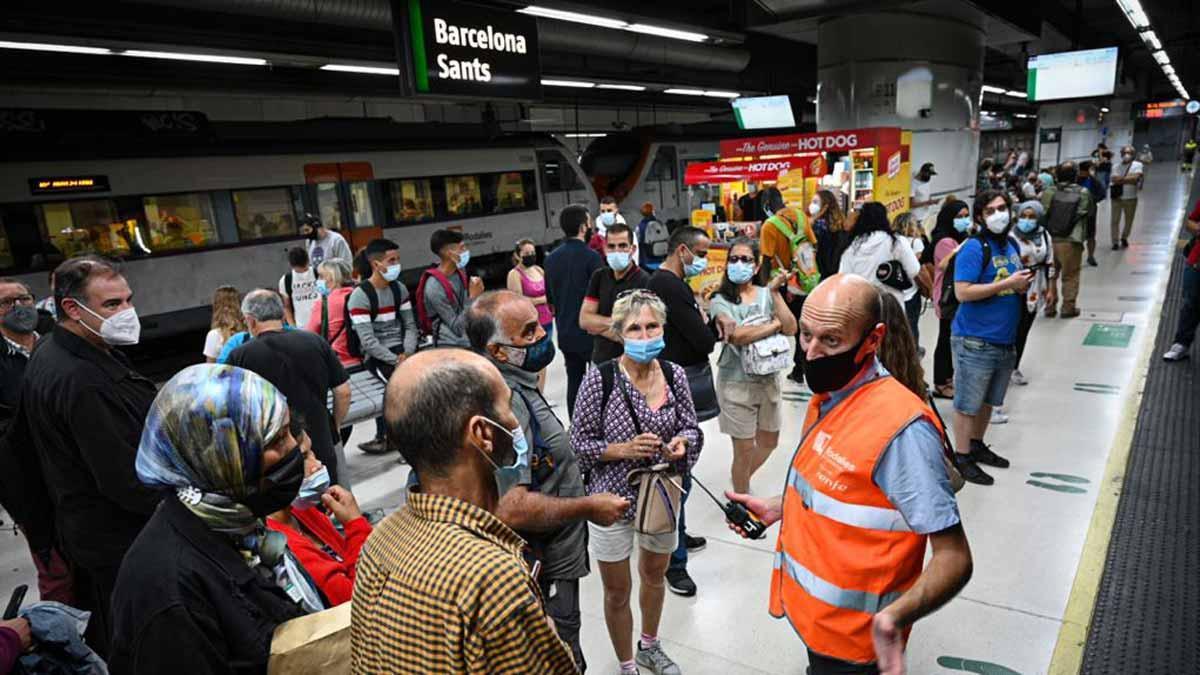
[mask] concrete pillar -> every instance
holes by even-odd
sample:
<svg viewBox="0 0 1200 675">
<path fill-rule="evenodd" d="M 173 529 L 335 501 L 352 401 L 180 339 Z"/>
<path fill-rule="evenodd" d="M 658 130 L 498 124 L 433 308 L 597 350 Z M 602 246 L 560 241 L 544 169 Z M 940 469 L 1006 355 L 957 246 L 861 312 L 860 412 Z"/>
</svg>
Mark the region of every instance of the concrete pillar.
<svg viewBox="0 0 1200 675">
<path fill-rule="evenodd" d="M 964 199 L 974 191 L 979 148 L 978 112 L 985 44 L 984 14 L 963 2 L 923 2 L 914 9 L 902 6 L 831 19 L 820 24 L 818 35 L 818 81 L 817 126 L 820 131 L 893 125 L 912 132 L 912 167 L 915 172 L 923 162 L 934 162 L 938 173 L 931 186 L 934 196 L 953 193 Z"/>
</svg>

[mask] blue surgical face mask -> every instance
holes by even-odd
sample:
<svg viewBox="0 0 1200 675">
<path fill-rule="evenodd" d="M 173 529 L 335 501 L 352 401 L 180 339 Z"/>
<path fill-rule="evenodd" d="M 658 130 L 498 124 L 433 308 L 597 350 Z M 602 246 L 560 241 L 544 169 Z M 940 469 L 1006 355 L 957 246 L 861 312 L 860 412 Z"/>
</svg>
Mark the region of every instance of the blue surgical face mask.
<svg viewBox="0 0 1200 675">
<path fill-rule="evenodd" d="M 321 497 L 329 488 L 331 484 L 330 476 L 326 467 L 322 466 L 319 470 L 305 477 L 301 484 L 299 492 L 296 498 L 292 503 L 293 508 L 302 509 L 312 508 L 321 504 Z"/>
<path fill-rule="evenodd" d="M 693 277 L 703 273 L 707 268 L 708 261 L 706 257 L 694 256 L 693 260 L 691 263 L 684 265 L 684 271 L 685 277 Z"/>
<path fill-rule="evenodd" d="M 609 267 L 618 272 L 624 271 L 630 264 L 631 260 L 631 256 L 630 252 L 615 251 L 606 253 L 606 259 Z"/>
<path fill-rule="evenodd" d="M 471 255 L 469 249 L 465 249 L 460 253 L 456 264 L 458 269 L 465 269 L 468 264 L 470 260 Z"/>
<path fill-rule="evenodd" d="M 616 214 L 613 212 L 602 212 L 597 219 L 598 223 L 606 228 L 616 223 Z"/>
<path fill-rule="evenodd" d="M 1021 218 L 1017 222 L 1017 229 L 1021 232 L 1026 234 L 1031 233 L 1037 229 L 1038 223 L 1036 219 Z"/>
<path fill-rule="evenodd" d="M 736 284 L 743 284 L 748 282 L 752 279 L 754 272 L 754 264 L 745 262 L 735 262 L 727 266 L 727 271 L 730 281 Z"/>
<path fill-rule="evenodd" d="M 665 342 L 662 336 L 644 340 L 628 339 L 624 339 L 624 353 L 638 363 L 648 363 L 654 360 L 662 352 L 665 347 Z"/>
<path fill-rule="evenodd" d="M 529 447 L 521 425 L 511 430 L 486 417 L 484 419 L 501 431 L 511 437 L 515 459 L 513 464 L 504 466 L 497 465 L 489 454 L 480 450 L 484 457 L 495 468 L 494 475 L 498 491 L 498 496 L 502 498 L 511 488 L 521 483 L 529 463 Z"/>
<path fill-rule="evenodd" d="M 400 275 L 402 267 L 399 263 L 388 266 L 383 272 L 382 275 L 385 280 L 389 282 L 395 281 Z"/>
<path fill-rule="evenodd" d="M 971 228 L 971 219 L 968 217 L 956 217 L 953 223 L 956 230 L 960 233 L 965 233 Z"/>
<path fill-rule="evenodd" d="M 316 283 L 316 289 L 319 295 L 324 296 L 329 295 L 330 291 L 324 279 L 318 279 Z"/>
</svg>

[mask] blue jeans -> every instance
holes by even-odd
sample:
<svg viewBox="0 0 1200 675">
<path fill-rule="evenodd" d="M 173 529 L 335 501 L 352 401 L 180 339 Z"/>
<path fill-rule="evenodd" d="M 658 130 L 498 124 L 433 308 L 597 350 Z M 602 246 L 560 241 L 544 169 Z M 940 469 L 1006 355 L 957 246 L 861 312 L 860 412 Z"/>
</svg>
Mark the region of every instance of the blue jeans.
<svg viewBox="0 0 1200 675">
<path fill-rule="evenodd" d="M 676 549 L 672 554 L 669 569 L 686 569 L 688 558 L 688 551 L 686 545 L 686 523 L 685 504 L 692 488 L 692 482 L 690 472 L 683 476 L 682 486 L 684 491 L 680 501 L 680 514 L 678 528 L 678 544 Z"/>
<path fill-rule="evenodd" d="M 1186 265 L 1183 272 L 1182 289 L 1184 300 L 1180 312 L 1174 342 L 1189 348 L 1194 341 L 1197 326 L 1200 325 L 1200 270 Z"/>
<path fill-rule="evenodd" d="M 996 345 L 973 337 L 953 336 L 950 341 L 954 360 L 955 410 L 967 416 L 976 416 L 984 403 L 994 407 L 1003 405 L 1012 372 L 1015 367 L 1016 351 L 1012 345 Z"/>
</svg>

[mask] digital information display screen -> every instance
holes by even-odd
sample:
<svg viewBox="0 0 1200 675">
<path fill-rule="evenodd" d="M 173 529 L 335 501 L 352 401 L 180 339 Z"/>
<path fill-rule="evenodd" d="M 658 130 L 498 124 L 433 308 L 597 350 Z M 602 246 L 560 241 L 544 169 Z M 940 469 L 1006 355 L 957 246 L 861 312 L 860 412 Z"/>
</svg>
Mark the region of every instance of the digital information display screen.
<svg viewBox="0 0 1200 675">
<path fill-rule="evenodd" d="M 1118 48 L 1108 48 L 1038 55 L 1028 59 L 1027 94 L 1028 100 L 1035 102 L 1111 95 L 1114 91 L 1117 65 Z"/>
<path fill-rule="evenodd" d="M 795 127 L 795 122 L 790 101 L 787 95 L 758 97 L 743 97 L 735 99 L 731 102 L 739 129 L 757 129 Z"/>
</svg>

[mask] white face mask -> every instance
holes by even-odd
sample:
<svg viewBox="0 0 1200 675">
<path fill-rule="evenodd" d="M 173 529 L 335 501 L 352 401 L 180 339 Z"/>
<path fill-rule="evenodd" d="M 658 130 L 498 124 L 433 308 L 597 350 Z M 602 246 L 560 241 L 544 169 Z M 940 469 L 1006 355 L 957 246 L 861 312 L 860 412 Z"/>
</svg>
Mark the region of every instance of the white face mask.
<svg viewBox="0 0 1200 675">
<path fill-rule="evenodd" d="M 1010 219 L 1010 213 L 1006 210 L 1004 211 L 997 211 L 986 217 L 986 225 L 988 230 L 995 234 L 1002 234 L 1008 226 Z"/>
<path fill-rule="evenodd" d="M 118 312 L 108 318 L 104 318 L 94 312 L 81 302 L 76 300 L 78 306 L 101 321 L 101 327 L 98 333 L 81 321 L 81 325 L 98 336 L 107 344 L 117 346 L 135 345 L 139 342 L 141 326 L 136 310 L 132 307 Z"/>
<path fill-rule="evenodd" d="M 819 202 L 811 202 L 808 207 L 808 211 L 810 215 L 815 217 L 820 211 L 821 205 Z"/>
</svg>

